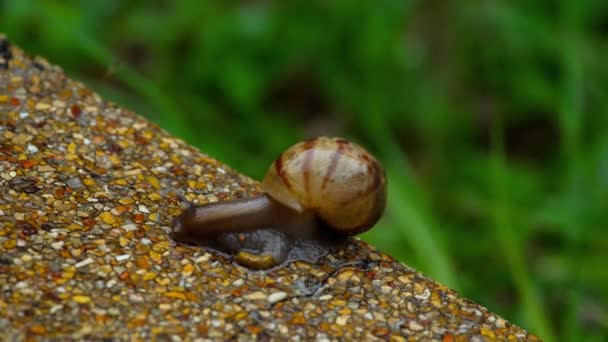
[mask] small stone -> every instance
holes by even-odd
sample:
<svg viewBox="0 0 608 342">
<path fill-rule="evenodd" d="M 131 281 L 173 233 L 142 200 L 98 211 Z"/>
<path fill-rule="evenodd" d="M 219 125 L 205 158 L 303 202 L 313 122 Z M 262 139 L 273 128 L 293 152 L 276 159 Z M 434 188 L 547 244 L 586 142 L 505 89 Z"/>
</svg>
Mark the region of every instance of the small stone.
<svg viewBox="0 0 608 342">
<path fill-rule="evenodd" d="M 424 329 L 424 327 L 414 320 L 410 320 L 408 324 L 409 329 L 413 331 L 420 331 Z"/>
<path fill-rule="evenodd" d="M 170 291 L 163 294 L 167 297 L 179 299 L 185 300 L 186 299 L 186 295 L 184 293 L 175 291 Z"/>
<path fill-rule="evenodd" d="M 409 277 L 405 276 L 399 276 L 397 279 L 404 284 L 409 284 L 411 281 Z"/>
<path fill-rule="evenodd" d="M 269 295 L 267 298 L 268 301 L 273 304 L 274 303 L 284 300 L 286 297 L 287 299 L 287 293 L 285 292 L 279 291 L 281 292 L 276 292 Z"/>
<path fill-rule="evenodd" d="M 167 311 L 172 309 L 172 308 L 171 304 L 163 303 L 159 305 L 159 309 L 163 311 Z"/>
<path fill-rule="evenodd" d="M 31 169 L 35 164 L 36 166 L 37 162 L 38 161 L 31 159 L 27 160 L 24 160 L 20 161 L 21 166 L 25 169 Z"/>
<path fill-rule="evenodd" d="M 192 264 L 188 264 L 183 268 L 182 273 L 182 275 L 186 277 L 191 276 L 195 269 L 193 265 Z"/>
<path fill-rule="evenodd" d="M 114 224 L 116 221 L 116 219 L 114 215 L 113 215 L 109 212 L 104 212 L 99 215 L 99 217 L 104 223 L 109 224 Z"/>
<path fill-rule="evenodd" d="M 415 298 L 422 300 L 426 300 L 430 297 L 431 293 L 429 289 L 427 288 L 425 288 L 422 292 L 421 294 L 415 295 Z"/>
<path fill-rule="evenodd" d="M 55 168 L 48 165 L 42 165 L 38 167 L 38 171 L 41 172 L 53 172 L 57 170 Z"/>
<path fill-rule="evenodd" d="M 71 298 L 76 302 L 81 304 L 85 304 L 91 302 L 91 298 L 87 296 L 81 295 L 76 295 Z"/>
<path fill-rule="evenodd" d="M 150 176 L 146 177 L 147 182 L 155 189 L 157 189 L 157 190 L 161 188 L 159 180 L 155 177 L 153 176 Z"/>
<path fill-rule="evenodd" d="M 34 154 L 38 152 L 39 150 L 35 145 L 29 144 L 28 143 L 27 148 L 28 152 L 32 154 Z"/>
<path fill-rule="evenodd" d="M 384 285 L 382 286 L 381 287 L 381 292 L 385 294 L 389 294 L 392 290 L 393 289 L 389 286 Z"/>
<path fill-rule="evenodd" d="M 267 295 L 260 291 L 256 291 L 243 297 L 250 300 L 262 300 L 267 298 Z"/>
<path fill-rule="evenodd" d="M 66 181 L 66 185 L 73 189 L 79 189 L 79 188 L 83 187 L 83 185 L 79 177 L 71 177 Z"/>
<path fill-rule="evenodd" d="M 35 108 L 36 110 L 43 111 L 51 108 L 51 105 L 45 103 L 39 102 L 37 104 L 36 102 Z"/>
<path fill-rule="evenodd" d="M 132 303 L 142 303 L 146 300 L 144 298 L 141 294 L 135 293 L 129 295 L 129 301 Z"/>
<path fill-rule="evenodd" d="M 37 324 L 34 325 L 29 328 L 29 329 L 32 334 L 38 335 L 42 335 L 46 333 L 46 329 L 43 325 Z"/>
<path fill-rule="evenodd" d="M 129 205 L 134 203 L 134 200 L 131 198 L 121 198 L 117 201 L 121 204 L 125 205 Z"/>
<path fill-rule="evenodd" d="M 82 182 L 88 187 L 90 187 L 96 184 L 96 181 L 94 179 L 90 178 L 85 178 Z"/>
<path fill-rule="evenodd" d="M 73 154 L 74 152 L 75 154 L 76 148 L 76 144 L 73 142 L 71 142 L 68 146 L 67 150 L 68 152 Z"/>
<path fill-rule="evenodd" d="M 119 255 L 114 258 L 119 262 L 122 262 L 130 258 L 132 256 L 129 254 L 122 254 L 124 255 Z"/>
<path fill-rule="evenodd" d="M 51 247 L 54 249 L 59 250 L 63 248 L 64 242 L 65 241 L 56 241 L 58 242 L 51 243 Z"/>
<path fill-rule="evenodd" d="M 299 311 L 301 312 L 295 312 L 290 322 L 290 323 L 294 325 L 302 325 L 306 324 L 306 319 L 304 316 L 303 312 Z"/>
<path fill-rule="evenodd" d="M 206 262 L 210 259 L 211 255 L 209 253 L 205 253 L 205 254 L 199 257 L 195 260 L 195 263 L 199 263 Z"/>
<path fill-rule="evenodd" d="M 18 192 L 24 192 L 30 194 L 38 192 L 40 190 L 37 185 L 35 179 L 27 177 L 18 177 L 10 176 L 15 178 L 10 180 L 8 184 L 10 188 Z"/>
<path fill-rule="evenodd" d="M 94 261 L 94 260 L 90 258 L 86 258 L 86 259 L 79 262 L 74 265 L 77 268 L 81 268 L 93 263 Z"/>
<path fill-rule="evenodd" d="M 9 240 L 5 240 L 3 244 L 6 249 L 11 249 L 15 248 L 16 244 L 17 244 L 15 240 L 11 239 L 7 239 Z"/>
<path fill-rule="evenodd" d="M 336 324 L 343 326 L 346 325 L 350 317 L 348 316 L 338 316 L 336 319 Z"/>
<path fill-rule="evenodd" d="M 50 314 L 54 314 L 62 309 L 63 309 L 63 305 L 59 304 L 60 305 L 55 305 L 50 308 L 49 311 Z"/>
<path fill-rule="evenodd" d="M 152 251 L 150 251 L 149 255 L 151 259 L 157 263 L 160 263 L 162 261 L 162 257 L 159 253 Z"/>
<path fill-rule="evenodd" d="M 137 229 L 137 227 L 136 225 L 132 223 L 127 223 L 129 224 L 125 224 L 121 227 L 126 231 L 124 232 L 128 232 L 133 231 Z"/>
<path fill-rule="evenodd" d="M 156 273 L 152 272 L 146 272 L 143 276 L 143 281 L 148 281 L 153 279 L 157 277 Z"/>
<path fill-rule="evenodd" d="M 60 272 L 60 271 L 62 267 L 61 262 L 57 260 L 54 260 L 49 262 L 49 267 L 52 272 L 56 273 Z"/>
<path fill-rule="evenodd" d="M 133 216 L 133 220 L 137 223 L 141 223 L 144 222 L 145 218 L 144 214 L 138 213 Z"/>
</svg>

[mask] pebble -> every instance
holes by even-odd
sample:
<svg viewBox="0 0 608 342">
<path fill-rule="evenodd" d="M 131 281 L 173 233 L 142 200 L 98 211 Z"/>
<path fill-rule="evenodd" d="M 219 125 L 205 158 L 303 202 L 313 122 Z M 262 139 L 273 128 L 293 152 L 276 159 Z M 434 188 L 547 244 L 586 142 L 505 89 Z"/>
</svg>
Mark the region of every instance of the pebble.
<svg viewBox="0 0 608 342">
<path fill-rule="evenodd" d="M 119 255 L 114 258 L 119 262 L 122 262 L 130 258 L 132 256 L 128 254 L 122 254 L 124 255 Z"/>
<path fill-rule="evenodd" d="M 267 295 L 264 293 L 260 291 L 256 291 L 245 296 L 243 297 L 250 300 L 262 300 L 267 298 Z"/>
<path fill-rule="evenodd" d="M 56 260 L 52 260 L 54 261 L 50 261 L 48 265 L 50 270 L 55 273 L 59 272 L 61 269 L 61 262 L 60 262 Z"/>
<path fill-rule="evenodd" d="M 83 187 L 82 181 L 81 181 L 79 177 L 71 177 L 66 182 L 66 186 L 67 184 L 70 188 L 77 189 Z"/>
<path fill-rule="evenodd" d="M 99 215 L 99 216 L 102 221 L 107 224 L 114 224 L 116 221 L 116 217 L 109 212 L 104 212 Z"/>
<path fill-rule="evenodd" d="M 133 231 L 137 229 L 137 226 L 135 224 L 131 223 L 127 224 L 122 225 L 122 228 L 127 232 Z"/>
<path fill-rule="evenodd" d="M 75 264 L 76 269 L 77 268 L 81 268 L 83 267 L 91 264 L 94 263 L 94 260 L 90 258 L 87 258 Z"/>
<path fill-rule="evenodd" d="M 182 271 L 182 275 L 186 277 L 188 277 L 193 274 L 193 273 L 195 269 L 193 265 L 191 264 L 187 264 L 183 269 Z"/>
<path fill-rule="evenodd" d="M 347 324 L 349 319 L 349 316 L 338 316 L 336 319 L 336 324 L 343 326 Z"/>
<path fill-rule="evenodd" d="M 422 293 L 418 295 L 415 295 L 415 298 L 422 300 L 426 300 L 429 299 L 431 294 L 429 289 L 427 288 L 428 289 L 424 289 Z"/>
<path fill-rule="evenodd" d="M 129 301 L 132 303 L 143 303 L 145 300 L 144 296 L 138 293 L 133 293 L 129 295 Z"/>
<path fill-rule="evenodd" d="M 199 257 L 195 260 L 195 263 L 201 263 L 206 262 L 210 259 L 211 255 L 209 253 L 205 253 L 205 254 Z"/>
<path fill-rule="evenodd" d="M 37 153 L 39 150 L 35 145 L 29 144 L 28 143 L 27 148 L 28 152 L 34 154 L 32 153 Z"/>
<path fill-rule="evenodd" d="M 58 250 L 62 249 L 64 245 L 64 241 L 60 241 L 52 243 L 51 242 L 51 247 L 54 249 Z"/>
<path fill-rule="evenodd" d="M 56 170 L 55 168 L 47 165 L 42 165 L 38 167 L 38 172 L 43 172 L 41 173 L 48 172 L 55 172 Z"/>
<path fill-rule="evenodd" d="M 267 298 L 267 300 L 271 303 L 275 303 L 283 300 L 288 297 L 286 292 L 279 291 L 281 292 L 277 292 L 270 294 Z"/>
<path fill-rule="evenodd" d="M 54 305 L 49 309 L 49 313 L 52 314 L 54 314 L 63 309 L 63 305 L 59 304 L 60 305 Z"/>
<path fill-rule="evenodd" d="M 409 329 L 413 330 L 414 331 L 420 331 L 424 329 L 424 327 L 417 322 L 413 320 L 410 320 L 408 324 Z"/>
<path fill-rule="evenodd" d="M 20 290 L 28 287 L 28 286 L 27 282 L 21 281 L 19 282 L 17 282 L 14 286 L 14 288 Z"/>
<path fill-rule="evenodd" d="M 91 302 L 91 298 L 87 296 L 83 295 L 74 295 L 72 299 L 76 302 L 82 304 L 86 304 Z"/>
</svg>

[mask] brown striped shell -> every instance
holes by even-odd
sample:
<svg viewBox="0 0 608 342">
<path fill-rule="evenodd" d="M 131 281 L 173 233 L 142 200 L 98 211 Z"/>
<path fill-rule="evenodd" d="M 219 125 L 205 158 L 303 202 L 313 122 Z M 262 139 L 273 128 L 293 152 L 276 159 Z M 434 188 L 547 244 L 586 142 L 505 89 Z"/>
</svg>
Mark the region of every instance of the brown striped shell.
<svg viewBox="0 0 608 342">
<path fill-rule="evenodd" d="M 341 138 L 325 137 L 318 137 L 294 145 L 281 154 L 268 171 L 263 182 L 262 187 L 266 193 L 278 202 L 299 212 L 312 210 L 317 217 L 335 231 L 347 235 L 357 234 L 372 227 L 382 215 L 386 200 L 386 178 L 382 167 L 376 159 L 360 146 Z"/>
</svg>

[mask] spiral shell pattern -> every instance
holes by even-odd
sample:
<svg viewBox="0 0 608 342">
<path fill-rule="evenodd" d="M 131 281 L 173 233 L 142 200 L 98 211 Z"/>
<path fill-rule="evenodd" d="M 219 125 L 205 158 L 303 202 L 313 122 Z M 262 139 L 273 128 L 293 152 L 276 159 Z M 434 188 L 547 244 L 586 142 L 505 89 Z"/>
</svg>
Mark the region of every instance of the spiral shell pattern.
<svg viewBox="0 0 608 342">
<path fill-rule="evenodd" d="M 275 200 L 299 212 L 310 210 L 333 231 L 346 235 L 353 235 L 371 228 L 381 216 L 384 210 L 386 201 L 386 180 L 383 168 L 375 158 L 360 146 L 342 138 L 326 137 L 317 137 L 294 145 L 280 155 L 268 171 L 262 185 L 265 192 Z"/>
</svg>

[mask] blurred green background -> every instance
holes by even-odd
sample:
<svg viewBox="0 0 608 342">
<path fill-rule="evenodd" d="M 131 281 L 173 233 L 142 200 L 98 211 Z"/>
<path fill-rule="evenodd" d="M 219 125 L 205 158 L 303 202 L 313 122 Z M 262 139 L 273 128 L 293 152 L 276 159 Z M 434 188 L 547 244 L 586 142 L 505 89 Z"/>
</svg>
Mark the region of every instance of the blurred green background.
<svg viewBox="0 0 608 342">
<path fill-rule="evenodd" d="M 390 182 L 388 212 L 377 228 L 363 237 L 403 261 L 549 341 L 606 341 L 608 336 L 608 8 L 606 0 L 558 1 L 405 1 L 387 0 L 365 1 L 119 1 L 5 1 L 0 1 L 0 30 L 30 53 L 41 54 L 107 97 L 146 116 L 216 158 L 253 177 L 262 178 L 268 164 L 286 147 L 301 139 L 320 134 L 346 136 L 366 146 L 384 162 Z"/>
</svg>

